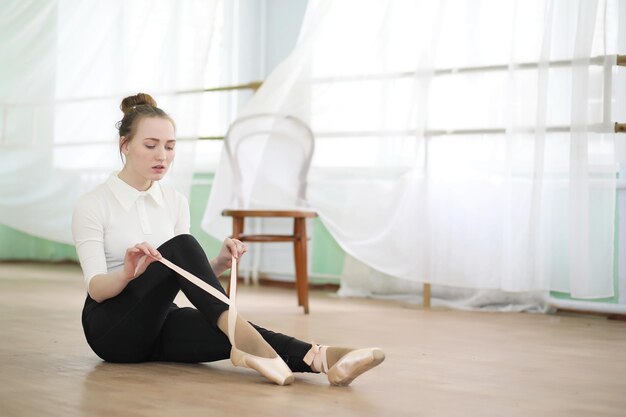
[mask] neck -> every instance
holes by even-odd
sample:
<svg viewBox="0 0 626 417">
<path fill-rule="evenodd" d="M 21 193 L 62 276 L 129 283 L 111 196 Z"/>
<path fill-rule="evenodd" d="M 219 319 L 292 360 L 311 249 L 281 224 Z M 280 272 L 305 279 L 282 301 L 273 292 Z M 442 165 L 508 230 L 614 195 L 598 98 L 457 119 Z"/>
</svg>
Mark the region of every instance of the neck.
<svg viewBox="0 0 626 417">
<path fill-rule="evenodd" d="M 152 184 L 152 181 L 146 179 L 132 172 L 125 166 L 118 174 L 118 178 L 119 178 L 126 183 L 139 191 L 145 191 L 149 189 Z"/>
</svg>

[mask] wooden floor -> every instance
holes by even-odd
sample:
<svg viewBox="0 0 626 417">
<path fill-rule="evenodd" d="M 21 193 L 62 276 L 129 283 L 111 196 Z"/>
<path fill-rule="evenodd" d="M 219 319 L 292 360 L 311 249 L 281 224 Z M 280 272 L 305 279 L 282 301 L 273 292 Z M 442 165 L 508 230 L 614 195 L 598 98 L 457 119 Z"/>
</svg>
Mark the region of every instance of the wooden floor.
<svg viewBox="0 0 626 417">
<path fill-rule="evenodd" d="M 475 313 L 433 309 L 428 311 L 394 302 L 340 299 L 322 291 L 312 293 L 310 316 L 304 316 L 295 305 L 295 294 L 287 289 L 240 287 L 239 304 L 240 313 L 264 326 L 304 339 L 329 344 L 359 346 L 376 345 L 384 349 L 388 359 L 379 367 L 355 380 L 350 387 L 329 387 L 324 375 L 298 374 L 294 385 L 285 387 L 274 386 L 252 371 L 232 367 L 228 361 L 194 365 L 156 363 L 133 365 L 105 364 L 91 352 L 83 337 L 79 316 L 84 296 L 80 273 L 75 265 L 61 265 L 0 263 L 0 416 L 260 416 L 553 416 L 626 416 L 626 323 L 595 317 L 540 315 L 512 313 Z"/>
</svg>

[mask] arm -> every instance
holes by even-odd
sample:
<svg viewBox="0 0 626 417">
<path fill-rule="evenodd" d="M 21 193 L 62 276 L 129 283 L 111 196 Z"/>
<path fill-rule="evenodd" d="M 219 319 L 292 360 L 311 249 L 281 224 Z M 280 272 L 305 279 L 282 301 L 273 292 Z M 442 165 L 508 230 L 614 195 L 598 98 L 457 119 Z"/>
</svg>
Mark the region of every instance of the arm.
<svg viewBox="0 0 626 417">
<path fill-rule="evenodd" d="M 88 292 L 92 299 L 93 299 L 99 303 L 107 299 L 114 297 L 123 291 L 130 281 L 131 280 L 124 276 L 123 270 L 119 270 L 111 273 L 100 274 L 91 278 L 89 285 Z"/>
<path fill-rule="evenodd" d="M 95 301 L 100 302 L 113 297 L 121 293 L 131 280 L 143 272 L 151 262 L 152 262 L 161 256 L 152 246 L 144 242 L 127 249 L 124 255 L 123 268 L 112 272 L 108 272 L 104 246 L 105 220 L 107 218 L 106 203 L 96 196 L 92 195 L 87 195 L 78 202 L 74 210 L 72 222 L 72 233 L 77 252 L 83 272 L 88 293 Z"/>
<path fill-rule="evenodd" d="M 123 291 L 130 281 L 142 274 L 151 263 L 156 261 L 162 257 L 156 249 L 146 242 L 144 242 L 127 249 L 125 255 L 123 268 L 119 270 L 109 273 L 95 275 L 90 279 L 88 291 L 91 298 L 98 302 L 114 297 Z"/>
<path fill-rule="evenodd" d="M 210 265 L 216 276 L 218 277 L 223 274 L 223 272 L 228 268 L 223 268 L 220 264 L 217 258 L 215 258 L 210 260 Z"/>
<path fill-rule="evenodd" d="M 232 257 L 234 256 L 238 261 L 243 254 L 247 252 L 247 245 L 236 239 L 226 238 L 220 251 L 216 257 L 209 262 L 216 276 L 220 276 L 226 270 L 231 268 L 232 264 Z"/>
</svg>

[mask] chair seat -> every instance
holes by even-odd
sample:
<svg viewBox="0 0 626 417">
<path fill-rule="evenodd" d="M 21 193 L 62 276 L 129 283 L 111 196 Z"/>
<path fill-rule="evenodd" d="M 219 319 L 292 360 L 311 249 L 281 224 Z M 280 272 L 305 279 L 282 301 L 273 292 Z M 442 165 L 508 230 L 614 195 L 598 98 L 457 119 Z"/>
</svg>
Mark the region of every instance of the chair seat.
<svg viewBox="0 0 626 417">
<path fill-rule="evenodd" d="M 299 238 L 294 235 L 241 235 L 241 233 L 238 237 L 239 240 L 243 242 L 293 242 Z"/>
<path fill-rule="evenodd" d="M 317 212 L 310 210 L 280 210 L 270 209 L 266 210 L 260 209 L 227 209 L 222 211 L 222 215 L 233 217 L 277 217 L 300 218 L 312 218 L 317 217 Z"/>
</svg>

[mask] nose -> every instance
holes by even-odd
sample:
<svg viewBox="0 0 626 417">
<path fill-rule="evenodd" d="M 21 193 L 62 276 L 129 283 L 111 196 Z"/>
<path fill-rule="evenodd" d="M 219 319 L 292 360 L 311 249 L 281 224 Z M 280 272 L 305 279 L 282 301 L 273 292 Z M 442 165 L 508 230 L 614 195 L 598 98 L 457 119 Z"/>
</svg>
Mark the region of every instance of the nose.
<svg viewBox="0 0 626 417">
<path fill-rule="evenodd" d="M 166 153 L 164 149 L 160 149 L 156 156 L 157 161 L 162 162 L 166 160 Z"/>
</svg>

